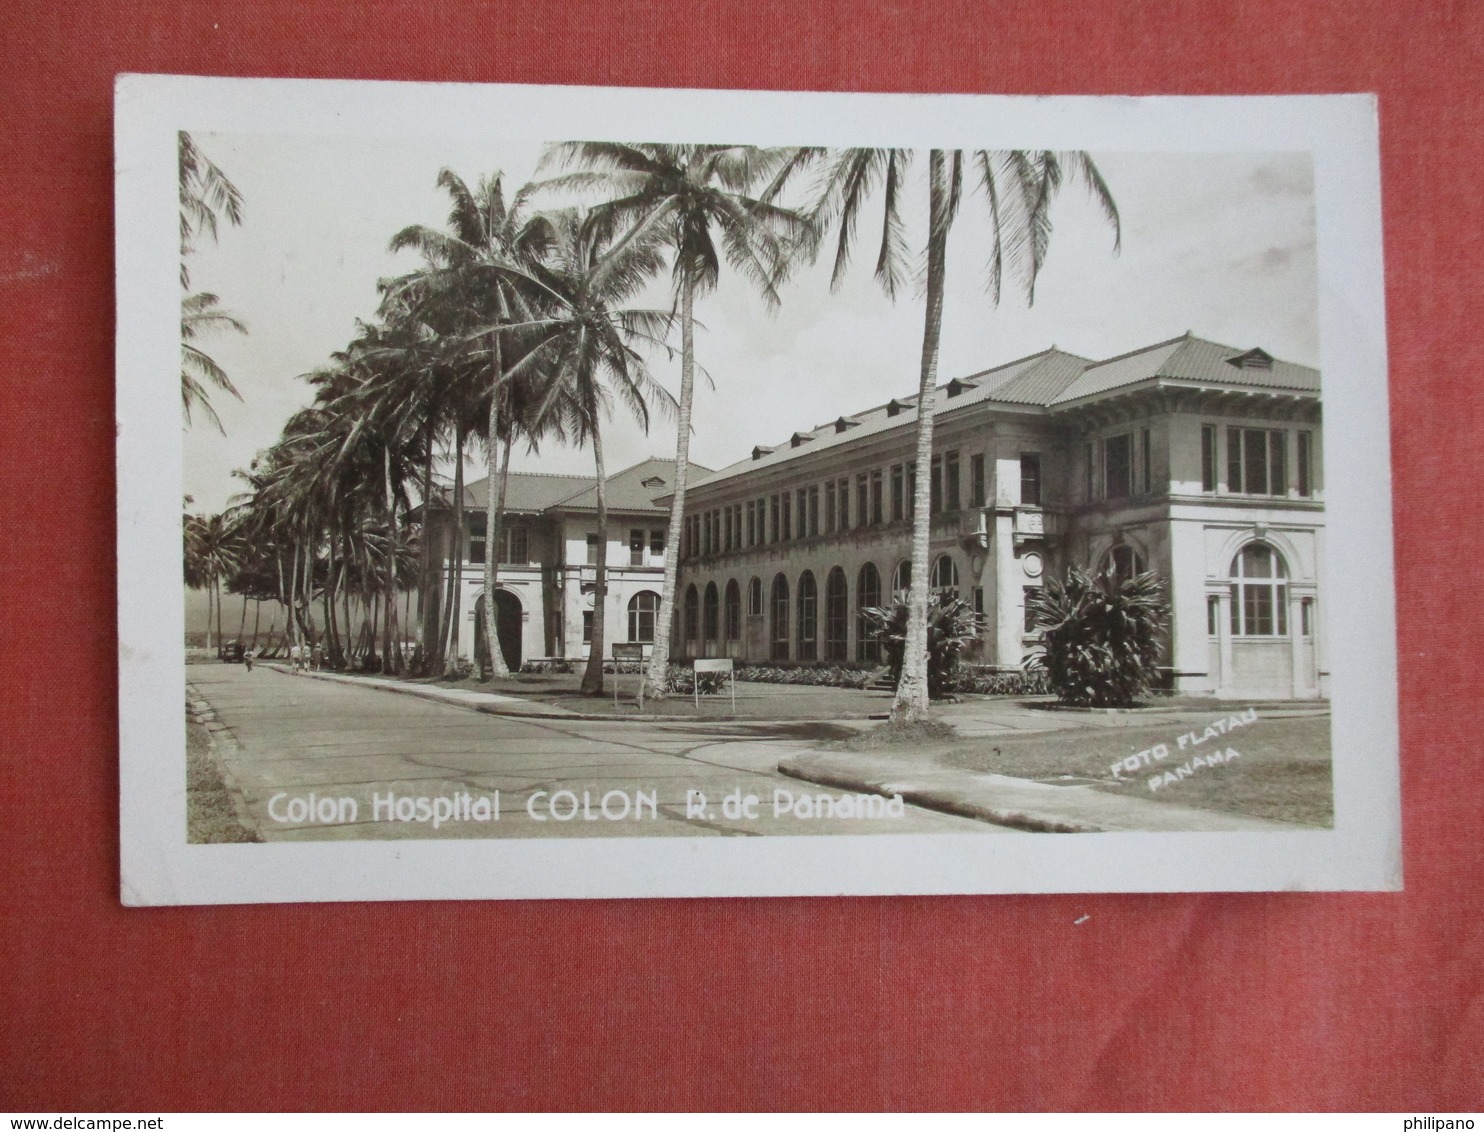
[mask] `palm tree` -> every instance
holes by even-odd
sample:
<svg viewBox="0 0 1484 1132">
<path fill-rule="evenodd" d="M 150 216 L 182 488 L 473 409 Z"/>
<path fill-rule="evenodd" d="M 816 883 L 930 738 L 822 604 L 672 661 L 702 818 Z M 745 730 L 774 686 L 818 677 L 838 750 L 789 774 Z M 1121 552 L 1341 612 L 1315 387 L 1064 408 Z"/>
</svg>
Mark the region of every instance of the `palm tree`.
<svg viewBox="0 0 1484 1132">
<path fill-rule="evenodd" d="M 195 343 L 202 336 L 221 329 L 230 329 L 246 335 L 248 327 L 235 316 L 218 308 L 218 297 L 213 293 L 201 292 L 184 297 L 181 306 L 181 333 L 182 347 L 181 370 L 183 405 L 186 422 L 190 424 L 193 405 L 198 405 L 224 434 L 220 419 L 210 402 L 203 381 L 209 383 L 241 400 L 241 395 L 223 369 Z"/>
<path fill-rule="evenodd" d="M 183 290 L 189 291 L 188 255 L 194 251 L 194 239 L 203 231 L 215 241 L 218 234 L 218 215 L 224 215 L 234 227 L 242 221 L 242 195 L 222 171 L 199 150 L 188 132 L 178 132 L 178 165 L 180 224 L 180 281 Z M 210 403 L 203 381 L 242 399 L 223 369 L 194 342 L 214 330 L 231 329 L 247 334 L 247 328 L 238 318 L 218 308 L 218 296 L 205 292 L 186 295 L 182 301 L 182 392 L 186 424 L 190 424 L 192 405 L 199 405 L 223 433 L 220 419 Z"/>
<path fill-rule="evenodd" d="M 510 368 L 509 377 L 517 380 L 529 369 L 538 371 L 546 391 L 534 415 L 538 422 L 556 413 L 556 426 L 567 440 L 592 444 L 595 463 L 597 519 L 600 545 L 595 574 L 594 619 L 588 660 L 580 689 L 587 695 L 602 695 L 606 615 L 607 484 L 601 424 L 613 399 L 621 401 L 648 431 L 650 399 L 672 408 L 674 399 L 654 381 L 633 342 L 662 346 L 672 318 L 664 311 L 615 308 L 644 288 L 663 265 L 663 243 L 655 236 L 628 241 L 619 256 L 609 260 L 605 226 L 573 209 L 550 217 L 557 240 L 549 262 L 532 269 L 551 314 L 514 329 L 529 331 L 530 350 Z M 491 652 L 496 651 L 495 637 L 489 636 Z"/>
<path fill-rule="evenodd" d="M 221 621 L 222 581 L 238 569 L 240 562 L 240 539 L 229 515 L 224 512 L 212 515 L 186 515 L 185 520 L 185 576 L 187 585 L 197 589 L 206 588 L 208 599 L 207 634 L 206 647 L 209 654 L 212 648 L 211 616 L 214 607 L 216 618 L 216 636 L 219 644 L 222 636 Z"/>
<path fill-rule="evenodd" d="M 810 243 L 813 229 L 802 215 L 750 194 L 756 186 L 777 174 L 794 152 L 739 146 L 635 144 L 572 142 L 552 146 L 543 157 L 542 166 L 580 166 L 581 170 L 552 178 L 541 187 L 600 191 L 611 196 L 592 215 L 610 249 L 596 274 L 618 269 L 629 243 L 659 236 L 673 250 L 672 279 L 681 322 L 681 362 L 675 480 L 666 543 L 664 576 L 656 637 L 646 676 L 647 694 L 654 699 L 666 695 L 670 638 L 686 489 L 694 378 L 694 303 L 718 282 L 722 256 L 757 285 L 770 307 L 780 303 L 776 288 L 797 247 Z"/>
<path fill-rule="evenodd" d="M 242 194 L 218 167 L 198 149 L 189 133 L 181 130 L 178 134 L 178 178 L 180 222 L 180 282 L 183 290 L 189 290 L 189 274 L 186 257 L 194 251 L 194 241 L 198 233 L 205 232 L 215 241 L 218 235 L 218 215 L 224 215 L 234 227 L 242 223 Z"/>
<path fill-rule="evenodd" d="M 925 718 L 928 708 L 927 595 L 929 582 L 930 480 L 938 357 L 944 299 L 948 237 L 961 201 L 966 167 L 972 167 L 991 222 L 989 285 L 991 303 L 998 305 L 1006 264 L 1019 274 L 1030 303 L 1051 238 L 1050 204 L 1068 178 L 1081 180 L 1114 229 L 1114 253 L 1121 242 L 1116 204 L 1093 160 L 1084 152 L 932 150 L 928 154 L 929 207 L 925 278 L 926 304 L 920 368 L 912 563 L 904 662 L 892 713 L 893 722 Z M 881 185 L 884 201 L 882 236 L 874 274 L 893 300 L 907 278 L 907 247 L 899 205 L 913 153 L 902 149 L 797 150 L 781 168 L 766 196 L 771 199 L 787 179 L 809 164 L 823 163 L 813 216 L 819 230 L 839 224 L 832 286 L 838 287 L 850 260 L 852 241 L 867 198 Z"/>
<path fill-rule="evenodd" d="M 517 399 L 505 380 L 505 328 L 529 312 L 528 271 L 551 247 L 552 232 L 543 215 L 528 216 L 525 206 L 530 189 L 521 189 L 507 208 L 500 172 L 480 181 L 475 192 L 452 170 L 443 169 L 436 183 L 453 198 L 447 232 L 413 224 L 397 233 L 390 242 L 392 252 L 413 247 L 426 257 L 429 267 L 413 277 L 422 302 L 442 308 L 435 321 L 454 334 L 475 324 L 483 328 L 478 344 L 483 346 L 487 360 L 485 394 L 488 398 L 486 437 L 490 484 L 495 480 L 496 448 L 503 445 L 498 492 L 487 491 L 484 609 L 486 640 L 496 640 L 494 591 L 500 553 L 510 449 L 521 426 L 513 410 Z M 455 523 L 462 525 L 462 445 L 456 444 Z M 509 676 L 499 649 L 491 649 L 491 662 L 496 676 Z M 455 591 L 453 615 L 456 619 L 458 595 Z"/>
</svg>

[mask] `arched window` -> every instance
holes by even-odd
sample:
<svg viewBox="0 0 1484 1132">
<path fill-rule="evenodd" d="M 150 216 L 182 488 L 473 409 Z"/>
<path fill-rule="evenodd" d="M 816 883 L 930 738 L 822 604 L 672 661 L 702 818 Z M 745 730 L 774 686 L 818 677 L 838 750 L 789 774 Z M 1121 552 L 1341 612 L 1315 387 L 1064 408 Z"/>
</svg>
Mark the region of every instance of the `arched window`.
<svg viewBox="0 0 1484 1132">
<path fill-rule="evenodd" d="M 910 589 L 912 568 L 910 560 L 903 560 L 897 567 L 894 573 L 892 583 L 892 592 L 893 596 L 900 594 L 905 598 L 906 592 Z"/>
<path fill-rule="evenodd" d="M 686 591 L 684 606 L 684 637 L 686 641 L 694 641 L 699 639 L 699 595 L 696 587 L 693 583 Z"/>
<path fill-rule="evenodd" d="M 711 582 L 707 586 L 704 593 L 703 608 L 703 636 L 706 641 L 713 641 L 719 638 L 719 593 L 715 583 Z"/>
<path fill-rule="evenodd" d="M 749 583 L 748 596 L 748 616 L 761 616 L 763 612 L 762 582 L 760 578 L 754 576 Z"/>
<path fill-rule="evenodd" d="M 813 661 L 817 659 L 818 614 L 817 588 L 814 576 L 811 571 L 806 571 L 801 575 L 798 585 L 798 625 L 797 656 L 800 661 Z"/>
<path fill-rule="evenodd" d="M 1243 548 L 1234 558 L 1231 568 L 1231 633 L 1236 636 L 1287 636 L 1287 568 L 1281 556 L 1270 545 L 1254 542 Z"/>
<path fill-rule="evenodd" d="M 789 656 L 789 589 L 786 577 L 780 574 L 775 577 L 771 590 L 772 621 L 771 626 L 771 659 L 776 660 L 787 660 Z"/>
<path fill-rule="evenodd" d="M 646 590 L 635 594 L 628 603 L 628 642 L 633 643 L 653 643 L 655 639 L 656 616 L 659 606 L 659 594 Z"/>
<path fill-rule="evenodd" d="M 1125 543 L 1113 546 L 1105 558 L 1102 573 L 1112 579 L 1115 583 L 1120 584 L 1147 570 L 1147 565 L 1143 556 L 1134 546 Z"/>
<path fill-rule="evenodd" d="M 740 587 L 734 578 L 728 582 L 725 592 L 724 605 L 724 618 L 725 640 L 738 642 L 741 638 L 741 600 Z"/>
<path fill-rule="evenodd" d="M 880 644 L 873 636 L 862 611 L 881 606 L 881 577 L 875 565 L 868 562 L 859 571 L 857 591 L 857 616 L 858 636 L 857 659 L 863 663 L 880 663 Z"/>
<path fill-rule="evenodd" d="M 843 569 L 835 566 L 827 577 L 825 603 L 825 637 L 824 660 L 840 662 L 847 660 L 848 634 L 848 583 Z"/>
<path fill-rule="evenodd" d="M 958 596 L 959 578 L 957 567 L 951 556 L 944 553 L 934 562 L 930 578 L 930 587 L 931 591 L 945 598 L 953 598 Z"/>
</svg>

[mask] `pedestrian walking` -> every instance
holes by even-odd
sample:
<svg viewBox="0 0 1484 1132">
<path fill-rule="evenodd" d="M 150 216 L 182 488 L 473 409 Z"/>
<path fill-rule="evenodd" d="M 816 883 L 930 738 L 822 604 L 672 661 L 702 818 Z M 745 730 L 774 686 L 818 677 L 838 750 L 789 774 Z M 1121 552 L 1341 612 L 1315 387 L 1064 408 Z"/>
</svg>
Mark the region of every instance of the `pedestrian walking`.
<svg viewBox="0 0 1484 1132">
<path fill-rule="evenodd" d="M 250 672 L 252 671 L 255 655 L 255 651 L 251 646 L 244 650 L 243 659 L 246 671 Z"/>
</svg>

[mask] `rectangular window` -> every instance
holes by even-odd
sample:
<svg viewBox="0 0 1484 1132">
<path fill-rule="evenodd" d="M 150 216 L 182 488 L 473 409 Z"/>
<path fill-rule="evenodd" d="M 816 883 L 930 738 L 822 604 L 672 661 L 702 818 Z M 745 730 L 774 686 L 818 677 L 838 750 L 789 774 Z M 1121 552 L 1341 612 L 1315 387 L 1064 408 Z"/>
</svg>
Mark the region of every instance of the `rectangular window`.
<svg viewBox="0 0 1484 1132">
<path fill-rule="evenodd" d="M 1313 495 L 1312 474 L 1312 433 L 1300 430 L 1297 434 L 1297 463 L 1296 474 L 1298 495 L 1307 498 Z"/>
<path fill-rule="evenodd" d="M 787 491 L 780 494 L 781 510 L 781 540 L 786 542 L 792 540 L 791 507 L 791 496 Z"/>
<path fill-rule="evenodd" d="M 1313 619 L 1314 609 L 1314 598 L 1302 598 L 1300 605 L 1302 637 L 1308 638 L 1314 635 Z"/>
<path fill-rule="evenodd" d="M 810 537 L 816 537 L 820 532 L 819 522 L 820 518 L 820 493 L 819 488 L 816 484 L 808 489 L 808 506 L 809 520 L 808 529 Z"/>
<path fill-rule="evenodd" d="M 1202 455 L 1202 492 L 1213 493 L 1217 491 L 1218 474 L 1217 469 L 1217 431 L 1214 425 L 1203 425 L 1201 431 Z"/>
<path fill-rule="evenodd" d="M 1037 628 L 1037 620 L 1034 610 L 1034 602 L 1040 592 L 1040 587 L 1034 586 L 1025 586 L 1023 590 L 1023 633 L 1027 635 L 1035 633 Z"/>
<path fill-rule="evenodd" d="M 825 484 L 824 496 L 825 510 L 825 521 L 824 525 L 825 533 L 835 533 L 837 522 L 836 495 L 834 481 Z"/>
<path fill-rule="evenodd" d="M 906 488 L 907 508 L 907 514 L 910 519 L 915 515 L 917 481 L 916 477 L 917 473 L 915 464 L 907 466 L 907 484 Z"/>
<path fill-rule="evenodd" d="M 487 518 L 484 514 L 470 514 L 467 559 L 472 564 L 481 564 L 485 562 L 487 534 L 486 522 Z"/>
<path fill-rule="evenodd" d="M 944 508 L 949 511 L 957 511 L 960 506 L 960 488 L 959 455 L 957 449 L 946 453 L 944 457 Z"/>
<path fill-rule="evenodd" d="M 1084 444 L 1084 471 L 1085 475 L 1084 490 L 1084 500 L 1089 503 L 1093 501 L 1095 483 L 1094 448 L 1092 442 Z"/>
<path fill-rule="evenodd" d="M 594 611 L 590 610 L 583 610 L 583 620 L 582 639 L 584 644 L 591 644 L 594 624 Z"/>
<path fill-rule="evenodd" d="M 596 565 L 599 560 L 599 556 L 601 545 L 601 537 L 597 534 L 590 534 L 586 536 L 586 565 Z"/>
<path fill-rule="evenodd" d="M 880 526 L 883 522 L 883 502 L 883 472 L 878 469 L 871 472 L 871 496 L 870 505 L 871 525 Z"/>
<path fill-rule="evenodd" d="M 1277 430 L 1249 429 L 1230 427 L 1228 431 L 1228 490 L 1235 493 L 1258 495 L 1287 495 L 1286 431 Z"/>
<path fill-rule="evenodd" d="M 666 532 L 662 529 L 650 529 L 649 553 L 652 559 L 658 559 L 662 565 L 666 552 Z"/>
<path fill-rule="evenodd" d="M 724 511 L 723 515 L 724 521 L 724 533 L 723 550 L 729 551 L 733 548 L 734 530 L 734 512 L 732 507 L 728 506 Z"/>
<path fill-rule="evenodd" d="M 780 509 L 779 496 L 775 494 L 771 498 L 770 521 L 770 543 L 777 543 L 780 538 Z"/>
<path fill-rule="evenodd" d="M 507 530 L 506 537 L 507 552 L 505 558 L 507 564 L 527 565 L 530 561 L 529 544 L 529 531 L 522 527 L 512 527 Z"/>
<path fill-rule="evenodd" d="M 904 486 L 905 482 L 903 464 L 892 465 L 891 472 L 891 518 L 893 522 L 899 521 L 905 516 Z"/>
<path fill-rule="evenodd" d="M 941 512 L 943 508 L 943 458 L 940 454 L 931 457 L 930 468 L 930 513 L 935 515 Z"/>
<path fill-rule="evenodd" d="M 1219 634 L 1219 598 L 1212 596 L 1207 598 L 1207 624 L 1208 636 L 1216 638 Z"/>
<path fill-rule="evenodd" d="M 643 566 L 645 562 L 645 552 L 646 546 L 645 531 L 641 529 L 631 529 L 630 534 L 629 548 L 630 554 L 630 566 Z"/>
<path fill-rule="evenodd" d="M 972 599 L 973 611 L 976 617 L 982 621 L 985 613 L 984 587 L 975 585 L 972 589 Z"/>
<path fill-rule="evenodd" d="M 1021 492 L 1020 501 L 1023 506 L 1040 506 L 1042 502 L 1041 485 L 1041 456 L 1036 453 L 1021 453 L 1020 458 L 1020 484 Z"/>
<path fill-rule="evenodd" d="M 870 506 L 869 476 L 861 474 L 856 479 L 857 495 L 856 520 L 857 526 L 864 526 L 869 522 Z"/>
<path fill-rule="evenodd" d="M 837 484 L 838 522 L 838 530 L 843 531 L 849 530 L 849 478 L 841 478 Z"/>
<path fill-rule="evenodd" d="M 749 500 L 746 505 L 747 525 L 746 545 L 750 547 L 756 545 L 756 506 L 755 501 Z"/>
<path fill-rule="evenodd" d="M 1106 438 L 1104 442 L 1103 480 L 1105 497 L 1109 499 L 1123 499 L 1132 495 L 1132 458 L 1130 433 Z"/>
<path fill-rule="evenodd" d="M 797 510 L 797 538 L 802 539 L 807 537 L 808 503 L 807 488 L 798 488 L 795 494 Z"/>
<path fill-rule="evenodd" d="M 1151 492 L 1153 486 L 1152 473 L 1152 455 L 1151 432 L 1149 428 L 1143 428 L 1140 432 L 1140 491 L 1146 494 Z"/>
<path fill-rule="evenodd" d="M 971 457 L 970 465 L 971 493 L 971 506 L 976 508 L 985 506 L 986 498 L 985 457 L 981 454 L 976 454 Z"/>
</svg>

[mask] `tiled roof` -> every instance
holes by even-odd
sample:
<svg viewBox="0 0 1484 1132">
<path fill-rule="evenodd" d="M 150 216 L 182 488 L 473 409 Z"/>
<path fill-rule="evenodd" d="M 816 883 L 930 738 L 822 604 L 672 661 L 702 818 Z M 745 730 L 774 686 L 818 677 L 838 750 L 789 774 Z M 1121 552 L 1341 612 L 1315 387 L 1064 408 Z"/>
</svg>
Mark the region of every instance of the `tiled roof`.
<svg viewBox="0 0 1484 1132">
<path fill-rule="evenodd" d="M 1232 386 L 1310 392 L 1319 392 L 1319 370 L 1274 358 L 1267 367 L 1232 365 L 1233 360 L 1255 355 L 1267 358 L 1261 351 L 1241 350 L 1187 335 L 1092 365 L 1048 404 L 1054 407 L 1140 382 L 1161 378 Z"/>
<path fill-rule="evenodd" d="M 506 511 L 513 513 L 537 513 L 551 509 L 596 510 L 596 477 L 544 473 L 510 472 L 506 491 Z M 651 458 L 608 476 L 607 505 L 611 511 L 663 511 L 654 501 L 656 497 L 668 495 L 673 488 L 674 460 Z M 488 506 L 489 476 L 464 485 L 464 507 L 483 510 Z M 705 476 L 711 470 L 691 463 L 691 471 Z"/>
<path fill-rule="evenodd" d="M 1187 335 L 1100 362 L 1052 348 L 996 367 L 955 379 L 934 391 L 936 415 L 983 402 L 1027 406 L 1050 410 L 1146 381 L 1160 379 L 1318 393 L 1320 372 L 1312 368 L 1271 358 L 1260 350 L 1241 350 Z M 916 422 L 915 394 L 840 418 L 859 424 L 839 431 L 834 420 L 787 440 L 754 448 L 754 458 L 744 459 L 689 482 L 692 488 L 717 483 L 748 472 L 759 471 Z M 1233 365 L 1245 357 L 1260 364 Z"/>
<path fill-rule="evenodd" d="M 654 502 L 658 497 L 668 497 L 673 491 L 675 475 L 675 460 L 651 458 L 608 477 L 606 495 L 607 508 L 612 511 L 662 511 L 668 509 Z M 597 510 L 596 481 L 589 477 L 581 490 L 556 502 L 553 507 L 571 510 Z M 711 470 L 691 462 L 687 474 L 708 475 Z"/>
<path fill-rule="evenodd" d="M 1048 397 L 1074 379 L 1089 361 L 1059 351 L 1054 348 L 958 379 L 959 395 L 949 396 L 951 382 L 936 389 L 936 413 L 946 413 L 989 400 L 1021 404 L 1042 405 L 1046 402 L 1032 397 Z M 847 418 L 859 424 L 837 432 L 835 420 L 795 436 L 813 436 L 809 444 L 781 441 L 771 448 L 759 446 L 757 459 L 745 459 L 690 482 L 691 488 L 718 482 L 749 471 L 780 465 L 794 458 L 823 451 L 901 427 L 916 424 L 916 395 L 898 398 L 865 411 L 848 414 Z M 889 413 L 890 406 L 906 406 L 895 414 Z"/>
</svg>

